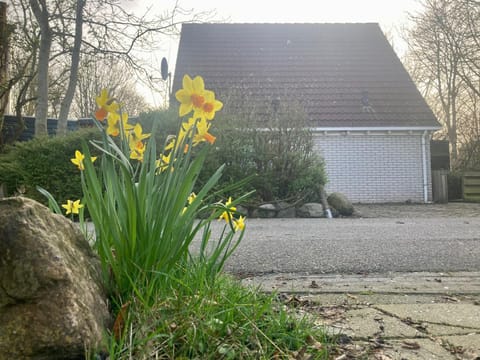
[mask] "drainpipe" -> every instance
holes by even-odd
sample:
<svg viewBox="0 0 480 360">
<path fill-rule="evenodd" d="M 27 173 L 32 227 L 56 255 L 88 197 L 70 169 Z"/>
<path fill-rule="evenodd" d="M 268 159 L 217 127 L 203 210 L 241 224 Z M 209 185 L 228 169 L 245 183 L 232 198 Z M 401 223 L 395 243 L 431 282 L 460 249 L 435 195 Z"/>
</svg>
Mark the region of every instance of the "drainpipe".
<svg viewBox="0 0 480 360">
<path fill-rule="evenodd" d="M 428 172 L 427 165 L 428 165 L 427 161 L 427 157 L 426 140 L 428 135 L 428 131 L 426 129 L 423 134 L 421 139 L 422 153 L 422 160 L 423 182 L 423 187 L 424 203 L 428 203 L 428 181 L 427 170 Z"/>
</svg>

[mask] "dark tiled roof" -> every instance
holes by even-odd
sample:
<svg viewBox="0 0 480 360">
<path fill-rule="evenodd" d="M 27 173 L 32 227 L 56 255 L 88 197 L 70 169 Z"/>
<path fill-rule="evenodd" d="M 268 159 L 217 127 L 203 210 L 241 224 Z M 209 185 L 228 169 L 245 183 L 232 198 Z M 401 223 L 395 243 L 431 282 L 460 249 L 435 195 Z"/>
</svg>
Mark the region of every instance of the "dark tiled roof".
<svg viewBox="0 0 480 360">
<path fill-rule="evenodd" d="M 377 24 L 183 24 L 173 84 L 173 93 L 180 88 L 183 74 L 192 76 L 201 75 L 205 80 L 207 88 L 216 91 L 218 99 L 231 98 L 230 104 L 247 103 L 258 108 L 279 100 L 283 105 L 293 99 L 303 106 L 314 127 L 439 127 L 438 123 Z M 232 111 L 232 107 L 224 111 Z"/>
</svg>

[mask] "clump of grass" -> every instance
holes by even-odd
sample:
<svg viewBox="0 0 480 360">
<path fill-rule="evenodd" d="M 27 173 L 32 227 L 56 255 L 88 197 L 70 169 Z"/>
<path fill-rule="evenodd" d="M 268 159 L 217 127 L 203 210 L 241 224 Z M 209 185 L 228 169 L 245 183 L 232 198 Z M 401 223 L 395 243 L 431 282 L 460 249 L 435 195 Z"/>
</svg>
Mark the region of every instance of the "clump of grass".
<svg viewBox="0 0 480 360">
<path fill-rule="evenodd" d="M 122 338 L 119 342 L 112 334 L 109 351 L 111 359 L 326 359 L 333 346 L 333 338 L 326 335 L 324 329 L 316 327 L 310 319 L 294 313 L 278 300 L 274 294 L 266 294 L 257 289 L 242 286 L 240 282 L 227 275 L 219 275 L 214 283 L 201 281 L 197 272 L 186 271 L 184 279 L 172 282 L 171 291 L 158 294 L 157 302 L 153 307 L 136 300 L 129 309 Z"/>
</svg>

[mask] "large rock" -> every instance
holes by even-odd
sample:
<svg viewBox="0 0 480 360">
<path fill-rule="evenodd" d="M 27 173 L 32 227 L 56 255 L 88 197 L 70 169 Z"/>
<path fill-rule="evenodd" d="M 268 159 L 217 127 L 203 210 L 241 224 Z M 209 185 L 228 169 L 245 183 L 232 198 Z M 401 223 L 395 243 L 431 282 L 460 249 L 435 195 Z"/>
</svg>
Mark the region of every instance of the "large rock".
<svg viewBox="0 0 480 360">
<path fill-rule="evenodd" d="M 0 200 L 0 359 L 85 359 L 85 351 L 99 346 L 109 319 L 107 304 L 102 287 L 98 260 L 81 233 L 75 225 L 63 216 L 53 214 L 44 206 L 30 199 L 18 197 Z"/>
<path fill-rule="evenodd" d="M 318 203 L 306 203 L 297 209 L 297 215 L 298 217 L 307 218 L 319 218 L 324 217 L 324 213 L 322 205 Z"/>
<path fill-rule="evenodd" d="M 296 210 L 294 206 L 286 202 L 281 201 L 276 204 L 277 213 L 276 217 L 281 218 L 295 218 L 296 216 Z"/>
<path fill-rule="evenodd" d="M 339 214 L 343 216 L 349 216 L 353 215 L 354 211 L 354 208 L 352 204 L 347 198 L 346 196 L 340 193 L 333 193 L 328 196 L 327 201 L 330 206 Z"/>
<path fill-rule="evenodd" d="M 257 218 L 274 218 L 276 215 L 276 209 L 275 205 L 271 204 L 263 204 L 253 211 L 252 216 L 252 217 Z"/>
</svg>

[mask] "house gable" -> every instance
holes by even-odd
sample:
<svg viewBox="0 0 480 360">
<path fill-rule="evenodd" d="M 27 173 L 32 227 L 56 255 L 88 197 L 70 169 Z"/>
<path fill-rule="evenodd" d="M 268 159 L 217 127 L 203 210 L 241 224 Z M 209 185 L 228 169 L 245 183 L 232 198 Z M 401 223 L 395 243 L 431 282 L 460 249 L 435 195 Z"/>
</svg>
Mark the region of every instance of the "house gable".
<svg viewBox="0 0 480 360">
<path fill-rule="evenodd" d="M 341 129 L 382 128 L 405 129 L 409 128 L 434 130 L 440 128 L 438 122 L 383 34 L 378 24 L 369 23 L 365 24 L 183 24 L 173 84 L 173 92 L 180 88 L 183 75 L 188 74 L 192 76 L 201 75 L 209 88 L 215 91 L 219 99 L 230 99 L 225 112 L 239 113 L 246 109 L 256 109 L 260 112 L 277 104 L 299 104 L 305 112 L 313 128 L 322 129 L 337 128 Z"/>
</svg>

